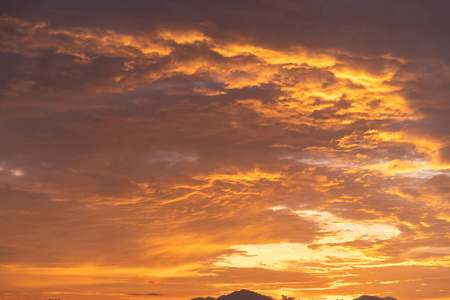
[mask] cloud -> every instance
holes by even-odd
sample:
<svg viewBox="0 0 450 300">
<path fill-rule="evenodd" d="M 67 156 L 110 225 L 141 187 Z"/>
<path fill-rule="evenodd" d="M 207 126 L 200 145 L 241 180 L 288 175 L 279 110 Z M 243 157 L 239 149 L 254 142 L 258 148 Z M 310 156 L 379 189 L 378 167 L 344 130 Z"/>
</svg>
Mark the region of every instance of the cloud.
<svg viewBox="0 0 450 300">
<path fill-rule="evenodd" d="M 162 296 L 162 294 L 154 293 L 148 293 L 146 294 L 129 294 L 127 295 L 134 296 Z"/>
<path fill-rule="evenodd" d="M 365 295 L 361 296 L 355 299 L 362 300 L 395 300 L 395 298 L 389 297 L 384 297 L 384 298 L 376 296 L 368 296 Z"/>
<path fill-rule="evenodd" d="M 2 275 L 11 287 L 27 288 L 34 298 L 44 298 L 55 289 L 51 282 L 74 281 L 73 298 L 79 297 L 83 285 L 100 294 L 113 285 L 126 295 L 132 282 L 137 295 L 147 293 L 139 283 L 153 281 L 159 292 L 171 299 L 186 298 L 199 292 L 217 295 L 237 286 L 237 278 L 270 295 L 325 298 L 360 294 L 364 285 L 372 293 L 397 292 L 403 296 L 412 289 L 407 280 L 383 285 L 379 281 L 395 282 L 395 278 L 373 280 L 364 273 L 387 267 L 392 274 L 408 266 L 410 274 L 424 274 L 424 281 L 441 286 L 432 270 L 438 266 L 446 269 L 449 225 L 448 204 L 448 50 L 447 2 L 399 1 L 325 2 L 249 1 L 236 4 L 173 1 L 155 2 L 29 2 L 1 4 L 1 31 L 0 117 L 0 215 L 2 264 L 9 266 Z M 444 287 L 432 293 L 438 297 L 449 296 Z M 419 291 L 407 299 L 424 298 Z M 39 292 L 33 289 L 41 284 L 47 288 Z M 92 284 L 81 277 L 87 271 Z M 52 274 L 47 281 L 41 273 Z M 27 281 L 17 279 L 23 273 Z"/>
<path fill-rule="evenodd" d="M 243 289 L 239 291 L 236 291 L 227 295 L 223 295 L 217 298 L 217 299 L 224 300 L 234 300 L 247 299 L 256 300 L 273 299 L 273 298 L 259 294 L 255 292 Z M 354 299 L 357 300 L 395 300 L 395 298 L 391 297 L 384 297 L 384 298 L 376 296 L 368 296 L 364 295 Z M 191 299 L 192 300 L 212 300 L 216 299 L 216 298 L 210 297 L 200 297 Z M 281 299 L 295 299 L 292 297 L 288 297 L 283 295 Z"/>
<path fill-rule="evenodd" d="M 217 298 L 217 300 L 241 300 L 245 299 L 254 300 L 266 300 L 273 299 L 273 298 L 266 296 L 264 296 L 254 292 L 247 290 L 243 289 L 239 291 L 236 291 L 227 295 L 223 295 Z M 201 298 L 196 298 L 190 300 L 207 300 L 216 299 L 211 297 L 203 298 L 199 297 Z"/>
</svg>

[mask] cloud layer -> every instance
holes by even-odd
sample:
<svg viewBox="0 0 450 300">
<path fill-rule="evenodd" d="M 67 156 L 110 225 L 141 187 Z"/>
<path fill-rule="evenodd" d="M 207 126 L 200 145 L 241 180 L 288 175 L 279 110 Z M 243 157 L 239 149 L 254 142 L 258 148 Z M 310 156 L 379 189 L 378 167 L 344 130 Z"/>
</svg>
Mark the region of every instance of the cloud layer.
<svg viewBox="0 0 450 300">
<path fill-rule="evenodd" d="M 5 287 L 1 292 L 4 299 L 28 299 L 39 297 L 73 299 L 134 299 L 138 295 L 164 299 L 188 298 L 198 295 L 219 295 L 246 287 L 272 296 L 354 298 L 362 294 L 391 294 L 400 299 L 443 299 L 450 296 L 447 285 L 449 270 L 449 121 L 450 76 L 447 1 L 324 1 L 246 1 L 242 2 L 176 1 L 142 1 L 14 2 L 1 4 L 0 122 L 0 277 Z"/>
</svg>

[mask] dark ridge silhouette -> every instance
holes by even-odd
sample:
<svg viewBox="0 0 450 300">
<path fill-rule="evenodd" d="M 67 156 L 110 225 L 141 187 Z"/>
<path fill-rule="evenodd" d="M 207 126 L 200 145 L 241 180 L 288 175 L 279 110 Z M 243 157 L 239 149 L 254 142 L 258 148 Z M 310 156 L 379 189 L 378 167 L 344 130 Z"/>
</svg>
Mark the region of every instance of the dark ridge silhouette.
<svg viewBox="0 0 450 300">
<path fill-rule="evenodd" d="M 273 298 L 256 293 L 248 290 L 242 289 L 243 290 L 233 292 L 233 293 L 227 295 L 223 295 L 217 298 L 209 297 L 200 297 L 190 299 L 192 300 L 273 300 Z M 386 297 L 370 296 L 364 295 L 352 300 L 398 300 L 392 297 Z M 282 296 L 282 300 L 294 300 L 294 298 L 290 297 Z"/>
</svg>

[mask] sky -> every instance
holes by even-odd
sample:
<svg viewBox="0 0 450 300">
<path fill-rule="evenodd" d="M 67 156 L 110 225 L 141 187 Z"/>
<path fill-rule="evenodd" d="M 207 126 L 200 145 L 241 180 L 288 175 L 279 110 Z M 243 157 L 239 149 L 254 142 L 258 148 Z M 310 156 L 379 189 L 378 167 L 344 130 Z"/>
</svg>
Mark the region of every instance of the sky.
<svg viewBox="0 0 450 300">
<path fill-rule="evenodd" d="M 139 299 L 186 299 L 226 294 L 244 288 L 280 299 L 282 295 L 303 299 L 352 299 L 364 294 L 408 300 L 450 300 L 450 103 L 450 1 L 401 0 L 215 1 L 207 0 L 179 1 L 55 1 L 0 1 L 0 297 L 4 299 L 124 300 Z"/>
</svg>

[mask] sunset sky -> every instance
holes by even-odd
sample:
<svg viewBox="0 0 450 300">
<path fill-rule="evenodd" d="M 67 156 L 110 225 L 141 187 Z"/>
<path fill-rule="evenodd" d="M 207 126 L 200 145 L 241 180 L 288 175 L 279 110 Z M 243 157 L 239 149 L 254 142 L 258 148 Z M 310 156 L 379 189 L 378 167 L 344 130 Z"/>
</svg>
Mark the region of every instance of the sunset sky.
<svg viewBox="0 0 450 300">
<path fill-rule="evenodd" d="M 177 300 L 226 294 L 244 288 L 279 299 L 284 295 L 301 299 L 353 299 L 363 294 L 394 297 L 400 300 L 450 300 L 450 0 L 386 0 L 224 1 L 200 0 L 188 1 L 48 0 L 37 1 L 1 0 L 0 11 L 0 298 L 7 300 L 130 300 L 134 299 Z"/>
</svg>

